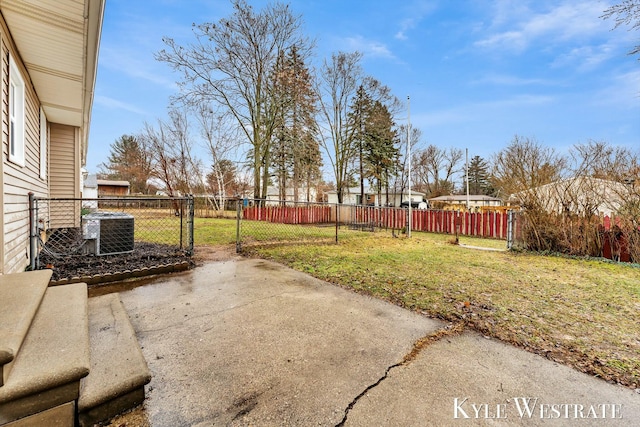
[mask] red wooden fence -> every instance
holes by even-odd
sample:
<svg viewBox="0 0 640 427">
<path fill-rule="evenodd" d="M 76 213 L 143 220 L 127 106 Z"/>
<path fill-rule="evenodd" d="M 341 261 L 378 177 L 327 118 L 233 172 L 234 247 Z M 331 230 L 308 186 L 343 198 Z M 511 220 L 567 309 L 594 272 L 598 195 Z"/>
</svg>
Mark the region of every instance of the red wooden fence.
<svg viewBox="0 0 640 427">
<path fill-rule="evenodd" d="M 507 239 L 507 228 L 508 212 L 479 212 L 475 213 L 440 210 L 422 210 L 412 209 L 412 230 L 430 232 L 456 234 L 456 222 L 458 226 L 458 234 L 463 235 L 502 239 Z M 378 227 L 400 229 L 406 227 L 407 215 L 407 209 L 365 207 L 355 207 L 355 217 L 353 222 L 373 224 Z"/>
<path fill-rule="evenodd" d="M 249 220 L 266 221 L 274 223 L 293 224 L 320 224 L 333 222 L 331 211 L 331 206 L 253 206 L 243 208 L 243 219 Z"/>
<path fill-rule="evenodd" d="M 329 223 L 356 224 L 371 227 L 401 229 L 405 228 L 408 216 L 407 209 L 340 205 L 303 205 L 299 206 L 253 206 L 243 208 L 243 219 L 285 224 L 325 224 Z M 508 212 L 463 212 L 439 210 L 424 210 L 412 209 L 412 230 L 428 232 L 455 234 L 457 229 L 459 235 L 472 236 L 507 240 Z M 606 216 L 602 220 L 603 238 L 603 257 L 627 262 L 631 261 L 626 237 L 614 228 L 620 225 L 620 219 Z M 514 233 L 519 236 L 522 225 L 521 221 L 514 221 Z"/>
<path fill-rule="evenodd" d="M 463 213 L 455 211 L 433 210 L 422 210 L 412 209 L 412 230 L 430 232 L 456 234 L 456 223 L 458 223 L 458 234 L 463 235 L 503 239 L 507 239 L 507 213 L 494 212 Z M 329 205 L 319 205 L 315 206 L 256 206 L 243 208 L 243 219 L 288 224 L 324 224 L 336 221 L 335 214 L 336 209 Z M 401 229 L 406 227 L 407 217 L 407 209 L 357 206 L 340 206 L 339 222 L 349 224 L 364 224 L 380 228 L 388 228 Z"/>
</svg>

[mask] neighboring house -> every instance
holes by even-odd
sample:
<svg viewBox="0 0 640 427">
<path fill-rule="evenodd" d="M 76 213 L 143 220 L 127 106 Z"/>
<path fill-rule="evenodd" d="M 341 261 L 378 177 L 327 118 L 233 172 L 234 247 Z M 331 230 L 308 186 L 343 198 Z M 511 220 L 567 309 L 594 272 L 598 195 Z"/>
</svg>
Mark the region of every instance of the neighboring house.
<svg viewBox="0 0 640 427">
<path fill-rule="evenodd" d="M 603 179 L 587 177 L 578 177 L 555 182 L 510 195 L 509 200 L 511 204 L 526 206 L 528 201 L 534 201 L 540 206 L 549 212 L 580 214 L 611 215 L 617 212 L 633 194 L 632 185 Z"/>
<path fill-rule="evenodd" d="M 89 174 L 83 180 L 83 185 L 82 198 L 91 200 L 83 200 L 82 207 L 91 211 L 96 211 L 98 208 L 98 201 L 96 200 L 98 197 L 98 182 L 97 178 L 95 174 Z"/>
<path fill-rule="evenodd" d="M 97 189 L 98 197 L 111 196 L 124 196 L 129 195 L 130 191 L 130 183 L 127 181 L 105 180 L 97 179 Z"/>
<path fill-rule="evenodd" d="M 467 209 L 467 203 L 470 211 L 479 210 L 483 210 L 501 207 L 503 203 L 501 199 L 485 195 L 447 195 L 429 199 L 430 206 L 435 209 L 444 209 L 448 210 Z"/>
<path fill-rule="evenodd" d="M 29 231 L 28 194 L 33 193 L 36 197 L 77 198 L 81 196 L 81 168 L 86 162 L 89 128 L 105 0 L 55 0 L 32 2 L 17 0 L 2 0 L 0 4 L 0 33 L 2 101 L 1 105 L 2 127 L 2 160 L 0 164 L 1 204 L 0 257 L 3 261 L 0 268 L 0 274 L 23 271 L 29 263 Z M 57 224 L 47 224 L 48 227 L 79 226 L 80 215 L 80 211 L 67 216 Z"/>
<path fill-rule="evenodd" d="M 296 200 L 293 188 L 287 188 L 285 191 L 285 201 L 298 202 L 304 203 L 309 202 L 313 203 L 317 201 L 317 189 L 313 187 L 309 188 L 309 192 L 307 192 L 307 188 L 302 188 L 302 187 L 298 189 L 297 200 Z M 275 186 L 269 186 L 267 189 L 267 195 L 266 200 L 267 204 L 271 204 L 282 201 L 282 199 L 279 188 Z"/>
<path fill-rule="evenodd" d="M 390 190 L 388 196 L 388 204 L 387 201 L 387 193 L 383 190 L 381 196 L 381 200 L 378 200 L 378 195 L 376 190 L 369 187 L 365 187 L 364 200 L 362 200 L 360 187 L 352 187 L 345 189 L 343 196 L 343 204 L 350 205 L 390 206 L 400 207 L 401 202 L 409 200 L 409 194 L 408 190 L 401 192 L 397 192 Z M 327 201 L 334 204 L 338 204 L 338 195 L 336 190 L 327 191 Z M 415 191 L 411 191 L 411 200 L 414 202 L 420 202 L 424 201 L 425 193 Z"/>
</svg>

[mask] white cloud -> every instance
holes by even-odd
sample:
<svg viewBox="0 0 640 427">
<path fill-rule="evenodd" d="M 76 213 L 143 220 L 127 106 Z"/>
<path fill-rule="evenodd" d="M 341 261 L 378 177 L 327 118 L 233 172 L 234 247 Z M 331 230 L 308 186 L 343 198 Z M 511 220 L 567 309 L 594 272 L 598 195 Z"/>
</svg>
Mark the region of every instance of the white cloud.
<svg viewBox="0 0 640 427">
<path fill-rule="evenodd" d="M 555 99 L 553 96 L 547 95 L 517 94 L 510 98 L 489 101 L 476 104 L 480 109 L 491 108 L 507 108 L 515 107 L 513 108 L 547 105 L 553 103 Z"/>
<path fill-rule="evenodd" d="M 629 72 L 614 74 L 609 85 L 598 91 L 594 95 L 593 100 L 594 105 L 598 106 L 602 106 L 635 110 L 640 112 L 640 70 L 629 71 Z"/>
<path fill-rule="evenodd" d="M 394 37 L 397 39 L 402 40 L 407 40 L 408 37 L 407 37 L 406 33 L 412 29 L 417 25 L 418 22 L 419 21 L 413 18 L 409 18 L 404 20 L 400 23 L 400 28 Z"/>
<path fill-rule="evenodd" d="M 101 48 L 100 59 L 100 66 L 113 71 L 127 75 L 135 79 L 141 79 L 163 87 L 171 91 L 177 91 L 177 86 L 170 71 L 166 65 L 159 63 L 153 59 L 151 52 L 141 55 L 140 51 L 136 48 L 116 47 L 106 46 Z"/>
<path fill-rule="evenodd" d="M 140 109 L 135 106 L 128 103 L 124 102 L 105 96 L 99 95 L 95 95 L 94 102 L 98 105 L 100 105 L 110 109 L 118 109 L 141 115 L 145 115 L 147 114 L 144 110 Z"/>
<path fill-rule="evenodd" d="M 421 0 L 404 5 L 404 8 L 409 16 L 401 21 L 399 25 L 399 29 L 394 37 L 399 40 L 407 40 L 408 37 L 407 33 L 416 28 L 425 17 L 434 10 L 436 9 L 436 2 L 426 2 Z"/>
<path fill-rule="evenodd" d="M 546 11 L 533 11 L 526 9 L 522 6 L 515 6 L 513 1 L 499 1 L 494 11 L 494 15 L 489 34 L 475 43 L 476 46 L 489 49 L 498 49 L 519 52 L 526 50 L 530 45 L 536 42 L 554 44 L 571 40 L 587 40 L 598 34 L 608 31 L 607 25 L 600 17 L 605 7 L 600 1 L 594 0 L 589 1 L 567 0 Z"/>
<path fill-rule="evenodd" d="M 498 28 L 505 24 L 505 23 L 512 22 L 530 13 L 525 1 L 519 0 L 498 0 L 493 3 L 492 7 L 493 13 L 491 18 L 492 26 Z"/>
<path fill-rule="evenodd" d="M 155 16 L 146 10 L 150 6 L 134 5 L 119 16 L 117 20 L 109 20 L 108 9 L 105 25 L 109 26 L 108 30 L 103 30 L 99 59 L 101 68 L 125 75 L 137 80 L 143 80 L 173 92 L 177 90 L 175 78 L 167 65 L 154 60 L 154 54 L 166 46 L 162 41 L 163 36 L 170 36 L 180 41 L 193 39 L 193 33 L 191 24 L 174 21 L 172 16 Z M 117 7 L 125 7 L 122 3 Z"/>
<path fill-rule="evenodd" d="M 518 94 L 506 98 L 466 103 L 450 109 L 440 110 L 435 112 L 423 113 L 412 116 L 412 121 L 422 125 L 426 128 L 443 125 L 468 123 L 473 122 L 485 122 L 487 119 L 496 120 L 496 117 L 506 117 L 521 108 L 538 107 L 551 104 L 555 102 L 556 98 L 548 95 L 524 94 Z"/>
<path fill-rule="evenodd" d="M 570 66 L 581 72 L 589 71 L 595 68 L 602 63 L 605 62 L 615 55 L 621 55 L 610 44 L 603 44 L 596 46 L 582 46 L 571 49 L 569 52 L 560 55 L 555 59 L 551 65 L 553 67 L 561 67 Z"/>
<path fill-rule="evenodd" d="M 543 85 L 555 85 L 556 83 L 548 80 L 533 78 L 526 78 L 510 75 L 494 74 L 490 74 L 472 82 L 472 84 L 489 84 L 501 86 L 520 86 Z"/>
<path fill-rule="evenodd" d="M 347 50 L 362 52 L 364 56 L 369 57 L 383 58 L 392 59 L 396 57 L 394 55 L 385 44 L 374 40 L 369 40 L 359 35 L 352 37 L 348 37 L 344 39 L 345 46 L 348 46 Z"/>
</svg>

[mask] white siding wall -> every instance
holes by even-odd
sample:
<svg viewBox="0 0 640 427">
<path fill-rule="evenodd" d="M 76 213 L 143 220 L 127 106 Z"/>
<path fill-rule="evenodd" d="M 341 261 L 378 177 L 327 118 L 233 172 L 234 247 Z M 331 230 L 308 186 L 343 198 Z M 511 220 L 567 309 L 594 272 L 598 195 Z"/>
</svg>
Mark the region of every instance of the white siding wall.
<svg viewBox="0 0 640 427">
<path fill-rule="evenodd" d="M 40 104 L 30 79 L 14 47 L 4 21 L 0 17 L 0 36 L 2 96 L 2 189 L 2 272 L 7 273 L 23 271 L 29 262 L 29 230 L 28 195 L 31 191 L 37 196 L 43 197 L 47 196 L 47 180 L 40 177 Z M 13 163 L 9 160 L 8 89 L 9 87 L 9 54 L 13 59 L 19 68 L 25 84 L 25 159 L 24 166 Z"/>
</svg>

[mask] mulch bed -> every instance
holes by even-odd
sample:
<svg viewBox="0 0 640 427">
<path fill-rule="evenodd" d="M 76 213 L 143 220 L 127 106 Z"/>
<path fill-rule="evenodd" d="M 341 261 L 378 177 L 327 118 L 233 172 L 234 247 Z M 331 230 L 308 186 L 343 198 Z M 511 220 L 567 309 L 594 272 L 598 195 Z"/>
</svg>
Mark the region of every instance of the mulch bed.
<svg viewBox="0 0 640 427">
<path fill-rule="evenodd" d="M 53 272 L 51 282 L 56 283 L 61 282 L 84 281 L 90 284 L 99 282 L 123 280 L 129 278 L 161 273 L 178 269 L 184 270 L 193 266 L 194 262 L 191 256 L 183 251 L 171 246 L 148 243 L 135 243 L 134 251 L 130 253 L 98 256 L 92 255 L 81 255 L 61 257 L 55 257 L 43 251 L 40 255 L 40 269 L 50 268 Z M 93 278 L 91 281 L 86 278 Z"/>
</svg>

